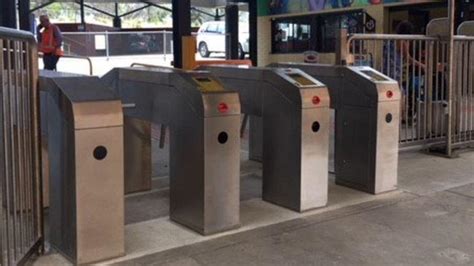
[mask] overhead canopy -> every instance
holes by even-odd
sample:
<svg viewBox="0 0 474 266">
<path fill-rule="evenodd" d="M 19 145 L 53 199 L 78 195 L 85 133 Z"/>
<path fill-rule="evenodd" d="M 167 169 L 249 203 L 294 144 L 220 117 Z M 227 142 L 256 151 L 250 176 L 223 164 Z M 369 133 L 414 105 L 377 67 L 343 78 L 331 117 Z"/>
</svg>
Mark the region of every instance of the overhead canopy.
<svg viewBox="0 0 474 266">
<path fill-rule="evenodd" d="M 171 0 L 85 0 L 86 3 L 143 3 L 166 4 L 171 4 Z M 212 8 L 223 7 L 227 4 L 227 0 L 191 0 L 191 2 L 192 6 L 197 7 L 203 7 Z M 44 4 L 52 1 L 50 0 L 36 0 L 35 2 L 39 4 Z M 57 0 L 53 2 L 77 2 L 80 0 Z"/>
</svg>

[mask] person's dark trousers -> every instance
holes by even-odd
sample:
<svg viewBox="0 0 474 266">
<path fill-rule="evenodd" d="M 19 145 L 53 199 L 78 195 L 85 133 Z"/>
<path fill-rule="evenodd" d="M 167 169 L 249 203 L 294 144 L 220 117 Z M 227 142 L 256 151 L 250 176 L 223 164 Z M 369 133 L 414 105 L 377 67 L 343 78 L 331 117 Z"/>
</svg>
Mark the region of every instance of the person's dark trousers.
<svg viewBox="0 0 474 266">
<path fill-rule="evenodd" d="M 59 61 L 59 56 L 52 54 L 45 54 L 43 55 L 44 69 L 49 70 L 56 70 L 58 61 Z"/>
</svg>

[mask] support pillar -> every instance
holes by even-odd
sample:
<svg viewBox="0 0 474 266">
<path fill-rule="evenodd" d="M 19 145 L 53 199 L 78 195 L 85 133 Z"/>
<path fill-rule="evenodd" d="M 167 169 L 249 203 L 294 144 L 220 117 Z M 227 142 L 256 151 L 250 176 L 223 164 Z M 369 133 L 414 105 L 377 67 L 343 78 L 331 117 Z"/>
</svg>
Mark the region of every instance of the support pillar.
<svg viewBox="0 0 474 266">
<path fill-rule="evenodd" d="M 118 28 L 122 28 L 122 24 L 121 17 L 119 15 L 118 4 L 116 1 L 115 6 L 115 15 L 113 19 L 113 27 Z"/>
<path fill-rule="evenodd" d="M 84 31 L 85 31 L 85 11 L 84 0 L 80 0 L 80 12 L 81 26 L 81 30 Z"/>
<path fill-rule="evenodd" d="M 226 59 L 239 59 L 239 53 L 238 55 L 239 45 L 239 8 L 237 4 L 228 4 L 226 7 L 226 20 L 225 18 L 226 24 Z"/>
<path fill-rule="evenodd" d="M 33 30 L 33 25 L 32 14 L 30 14 L 30 0 L 20 0 L 18 1 L 19 19 L 20 29 L 23 30 L 32 32 Z"/>
<path fill-rule="evenodd" d="M 0 26 L 2 26 L 12 28 L 17 28 L 17 16 L 16 11 L 15 0 L 1 0 L 2 2 L 1 8 L 0 11 Z"/>
<path fill-rule="evenodd" d="M 190 0 L 172 0 L 172 7 L 173 29 L 173 43 L 174 65 L 175 68 L 183 68 L 183 42 L 182 37 L 191 35 L 191 5 Z"/>
<path fill-rule="evenodd" d="M 254 66 L 257 66 L 258 58 L 258 5 L 257 0 L 248 0 L 249 18 L 249 56 L 251 61 Z"/>
</svg>

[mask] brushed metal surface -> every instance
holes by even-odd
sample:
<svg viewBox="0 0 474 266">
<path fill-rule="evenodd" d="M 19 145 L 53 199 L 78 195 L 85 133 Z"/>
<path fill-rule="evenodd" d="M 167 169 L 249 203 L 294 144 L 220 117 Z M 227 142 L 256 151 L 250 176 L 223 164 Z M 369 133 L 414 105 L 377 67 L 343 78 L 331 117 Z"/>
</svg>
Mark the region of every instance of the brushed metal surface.
<svg viewBox="0 0 474 266">
<path fill-rule="evenodd" d="M 85 264 L 125 255 L 124 222 L 124 200 L 123 135 L 123 126 L 115 127 L 95 128 L 75 131 L 75 156 L 77 160 L 75 166 L 76 204 L 77 256 L 76 260 L 77 264 Z M 97 160 L 93 155 L 94 149 L 99 146 L 107 148 L 107 156 L 102 160 Z"/>
<path fill-rule="evenodd" d="M 328 158 L 329 144 L 330 116 L 329 106 L 318 108 L 317 111 L 310 109 L 302 109 L 302 146 L 301 155 L 303 159 L 301 163 L 301 195 L 300 212 L 327 205 L 328 195 L 328 168 L 329 162 Z M 312 126 L 316 122 L 320 125 L 319 132 L 314 132 Z"/>
<path fill-rule="evenodd" d="M 260 116 L 249 115 L 249 137 L 248 135 L 249 141 L 249 160 L 257 161 L 258 162 L 262 162 L 263 160 L 263 136 L 262 117 Z"/>
<path fill-rule="evenodd" d="M 460 35 L 470 36 L 474 36 L 474 21 L 464 21 L 464 22 L 460 24 L 457 30 L 457 34 Z"/>
<path fill-rule="evenodd" d="M 124 152 L 125 190 L 125 194 L 151 190 L 152 186 L 151 177 L 152 179 L 151 154 L 151 126 L 148 121 L 132 118 L 125 116 L 124 119 Z"/>
<path fill-rule="evenodd" d="M 240 121 L 241 110 L 238 94 L 224 89 L 221 82 L 207 72 L 199 71 L 183 71 L 172 69 L 161 70 L 157 69 L 122 68 L 113 70 L 103 78 L 120 96 L 123 102 L 134 103 L 136 107 L 125 110 L 126 116 L 168 126 L 170 130 L 170 219 L 205 235 L 219 232 L 238 227 L 240 223 L 239 207 Z M 217 141 L 220 133 L 226 133 L 226 143 L 222 144 Z"/>
<path fill-rule="evenodd" d="M 123 117 L 121 103 L 96 77 L 55 77 L 54 72 L 40 77 L 40 88 L 49 94 L 47 98 L 48 124 L 48 150 L 50 165 L 50 208 L 49 212 L 51 233 L 51 245 L 75 264 L 86 264 L 124 255 L 125 250 L 124 233 L 124 194 L 123 143 Z M 107 152 L 101 154 L 96 151 L 99 146 L 103 147 Z M 89 85 L 81 96 L 81 88 L 85 84 Z"/>
<path fill-rule="evenodd" d="M 228 88 L 239 92 L 242 105 L 242 111 L 250 116 L 249 155 L 251 159 L 259 159 L 260 153 L 263 163 L 263 199 L 278 205 L 298 211 L 305 211 L 310 209 L 324 206 L 327 202 L 329 123 L 329 110 L 330 100 L 327 88 L 318 81 L 301 71 L 296 69 L 242 68 L 219 66 L 207 66 L 202 69 L 209 70 L 219 78 Z M 312 126 L 315 121 L 319 124 L 319 131 L 313 132 Z M 318 97 L 319 103 L 315 105 L 313 101 L 314 97 Z"/>
<path fill-rule="evenodd" d="M 392 101 L 379 102 L 377 113 L 377 130 L 376 163 L 377 161 L 375 172 L 376 177 L 375 180 L 374 194 L 377 194 L 397 189 L 398 165 L 398 149 L 399 129 L 398 122 L 400 118 L 400 108 L 399 101 L 396 100 Z M 390 115 L 393 117 L 391 122 L 386 121 L 386 115 Z"/>
<path fill-rule="evenodd" d="M 235 115 L 231 117 L 219 117 L 205 118 L 204 123 L 204 142 L 205 146 L 204 150 L 205 192 L 204 217 L 205 229 L 204 234 L 207 234 L 224 231 L 240 226 L 240 219 L 239 215 L 240 209 L 240 137 L 239 133 L 240 123 L 240 116 Z M 224 143 L 219 142 L 219 134 L 227 134 L 229 139 Z M 221 163 L 224 159 L 230 161 L 227 163 Z"/>
<path fill-rule="evenodd" d="M 397 82 L 382 74 L 368 67 L 349 67 L 311 64 L 286 63 L 277 65 L 301 68 L 317 79 L 321 80 L 328 85 L 331 96 L 331 105 L 335 110 L 336 115 L 335 132 L 335 161 L 336 183 L 356 189 L 375 194 L 381 193 L 396 189 L 398 172 L 398 146 L 401 92 Z M 387 114 L 391 115 L 391 122 L 387 124 Z"/>
</svg>

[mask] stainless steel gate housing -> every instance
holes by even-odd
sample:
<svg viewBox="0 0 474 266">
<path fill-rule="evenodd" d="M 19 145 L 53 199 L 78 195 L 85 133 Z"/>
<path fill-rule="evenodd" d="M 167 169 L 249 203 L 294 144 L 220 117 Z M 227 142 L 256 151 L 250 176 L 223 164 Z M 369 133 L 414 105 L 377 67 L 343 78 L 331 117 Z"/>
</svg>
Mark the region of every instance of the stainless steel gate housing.
<svg viewBox="0 0 474 266">
<path fill-rule="evenodd" d="M 125 251 L 124 238 L 124 210 L 123 121 L 122 104 L 112 91 L 105 88 L 103 83 L 97 77 L 73 77 L 54 72 L 45 71 L 40 74 L 40 89 L 48 93 L 48 125 L 50 173 L 50 205 L 49 214 L 51 238 L 51 245 L 73 262 L 79 264 L 86 264 L 123 255 Z"/>
<path fill-rule="evenodd" d="M 327 84 L 331 95 L 332 102 L 331 106 L 335 109 L 336 114 L 335 133 L 335 165 L 336 183 L 367 192 L 376 194 L 396 189 L 398 172 L 398 147 L 400 108 L 401 93 L 397 82 L 382 74 L 368 67 L 350 67 L 312 64 L 282 63 L 274 66 L 291 67 L 298 68 Z"/>
<path fill-rule="evenodd" d="M 240 118 L 240 103 L 237 93 L 224 90 L 221 84 L 207 72 L 188 72 L 171 69 L 118 68 L 113 70 L 102 78 L 107 83 L 111 85 L 120 96 L 125 104 L 133 104 L 135 108 L 126 109 L 125 115 L 130 117 L 168 126 L 170 130 L 170 219 L 206 235 L 231 229 L 240 226 L 239 212 L 240 202 L 240 138 L 239 134 Z"/>
<path fill-rule="evenodd" d="M 327 205 L 328 177 L 329 108 L 330 99 L 326 86 L 298 69 L 258 68 L 240 68 L 225 66 L 210 66 L 204 68 L 219 77 L 227 88 L 240 92 L 243 113 L 250 115 L 254 118 L 261 119 L 261 125 L 257 119 L 251 125 L 249 138 L 254 146 L 263 142 L 262 150 L 263 156 L 263 199 L 268 201 L 300 212 Z M 259 148 L 249 147 L 254 151 Z M 263 131 L 257 130 L 260 125 Z"/>
</svg>

